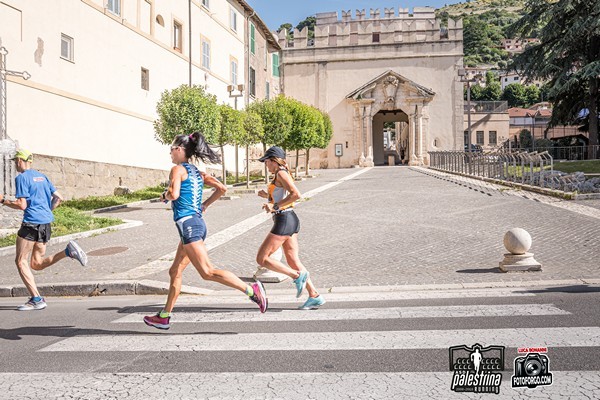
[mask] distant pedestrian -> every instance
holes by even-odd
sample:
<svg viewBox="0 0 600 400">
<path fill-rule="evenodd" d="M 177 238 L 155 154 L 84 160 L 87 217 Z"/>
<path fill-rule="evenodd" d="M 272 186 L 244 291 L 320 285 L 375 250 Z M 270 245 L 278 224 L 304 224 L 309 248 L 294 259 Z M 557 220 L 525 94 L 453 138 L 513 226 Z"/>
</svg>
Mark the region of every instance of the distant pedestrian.
<svg viewBox="0 0 600 400">
<path fill-rule="evenodd" d="M 308 300 L 299 308 L 304 309 L 316 309 L 325 303 L 324 297 L 319 294 L 309 278 L 309 273 L 299 259 L 298 233 L 300 229 L 300 222 L 293 209 L 295 201 L 300 198 L 300 193 L 293 180 L 285 160 L 286 155 L 284 150 L 277 146 L 273 146 L 267 150 L 259 160 L 266 163 L 268 171 L 274 175 L 273 179 L 268 186 L 268 191 L 262 190 L 257 195 L 268 200 L 263 206 L 264 210 L 272 214 L 274 223 L 273 227 L 263 242 L 258 252 L 256 260 L 260 266 L 288 276 L 293 279 L 297 291 L 296 298 L 300 296 L 305 287 L 309 295 Z M 282 246 L 289 267 L 269 256 Z"/>
<path fill-rule="evenodd" d="M 19 274 L 30 295 L 30 300 L 16 309 L 20 311 L 41 310 L 47 306 L 44 298 L 40 295 L 31 270 L 41 271 L 47 268 L 66 257 L 78 260 L 84 267 L 87 263 L 87 255 L 75 241 L 70 241 L 65 250 L 48 257 L 44 257 L 47 243 L 51 236 L 51 223 L 54 219 L 52 211 L 60 204 L 62 198 L 49 179 L 43 174 L 32 168 L 33 157 L 32 153 L 24 149 L 19 149 L 13 159 L 16 164 L 16 169 L 20 174 L 15 178 L 16 188 L 16 201 L 7 200 L 4 195 L 0 195 L 0 203 L 10 208 L 24 211 L 23 221 L 17 234 L 16 245 L 16 263 Z"/>
<path fill-rule="evenodd" d="M 171 159 L 175 166 L 171 169 L 169 179 L 169 187 L 161 196 L 162 201 L 171 201 L 174 214 L 174 220 L 181 239 L 174 259 L 169 271 L 170 279 L 169 291 L 165 307 L 158 314 L 144 317 L 144 321 L 147 325 L 162 329 L 169 329 L 171 313 L 181 290 L 183 272 L 191 261 L 203 279 L 216 282 L 239 290 L 244 293 L 259 306 L 260 312 L 265 313 L 268 307 L 268 302 L 263 285 L 259 282 L 248 285 L 231 272 L 214 268 L 208 257 L 208 252 L 204 243 L 207 233 L 206 226 L 201 214 L 214 202 L 226 192 L 226 186 L 210 175 L 200 171 L 196 166 L 190 163 L 190 158 L 199 159 L 206 163 L 215 163 L 220 161 L 219 156 L 209 148 L 202 134 L 195 132 L 189 135 L 179 135 L 175 137 L 170 151 Z M 216 189 L 204 202 L 202 201 L 203 189 L 205 184 Z"/>
</svg>

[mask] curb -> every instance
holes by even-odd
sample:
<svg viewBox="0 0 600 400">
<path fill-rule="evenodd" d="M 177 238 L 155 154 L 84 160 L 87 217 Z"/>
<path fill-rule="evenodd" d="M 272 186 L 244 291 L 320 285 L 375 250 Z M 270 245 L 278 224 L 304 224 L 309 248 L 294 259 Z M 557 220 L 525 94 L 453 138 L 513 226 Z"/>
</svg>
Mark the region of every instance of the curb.
<svg viewBox="0 0 600 400">
<path fill-rule="evenodd" d="M 136 227 L 144 225 L 142 221 L 128 220 L 122 219 L 126 223 L 121 224 L 89 231 L 85 231 L 57 237 L 51 238 L 47 245 L 52 245 L 56 244 L 65 243 L 71 240 L 89 237 L 113 231 L 116 231 Z M 12 255 L 16 253 L 16 247 L 17 246 L 13 245 L 8 247 L 0 248 L 0 256 Z"/>
<path fill-rule="evenodd" d="M 89 297 L 105 295 L 164 295 L 168 294 L 169 283 L 150 280 L 142 280 L 138 281 L 128 280 L 122 281 L 81 282 L 42 284 L 38 285 L 38 288 L 44 297 L 59 296 L 85 296 Z M 0 297 L 29 297 L 29 293 L 24 285 L 17 285 L 13 286 L 0 286 Z M 207 295 L 212 293 L 212 290 L 205 289 L 182 285 L 181 294 L 196 295 Z"/>
<path fill-rule="evenodd" d="M 589 285 L 600 285 L 600 277 L 590 279 L 573 279 L 557 280 L 490 282 L 416 285 L 374 286 L 346 286 L 323 288 L 323 292 L 335 294 L 354 293 L 368 293 L 452 290 L 544 287 L 576 286 Z M 58 296 L 85 296 L 89 297 L 98 296 L 141 295 L 168 295 L 169 283 L 151 280 L 122 280 L 120 281 L 81 282 L 42 284 L 37 286 L 45 297 Z M 210 295 L 239 296 L 237 292 L 230 290 L 214 290 L 182 285 L 181 294 L 206 296 Z M 0 286 L 0 297 L 25 297 L 30 296 L 23 284 L 13 286 Z M 269 295 L 290 294 L 290 288 L 283 289 L 269 289 Z"/>
</svg>

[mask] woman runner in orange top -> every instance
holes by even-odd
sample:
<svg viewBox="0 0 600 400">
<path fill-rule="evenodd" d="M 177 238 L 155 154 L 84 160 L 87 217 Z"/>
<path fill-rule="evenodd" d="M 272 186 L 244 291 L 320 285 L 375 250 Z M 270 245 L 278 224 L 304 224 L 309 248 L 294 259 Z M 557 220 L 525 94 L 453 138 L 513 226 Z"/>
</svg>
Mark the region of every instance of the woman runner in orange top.
<svg viewBox="0 0 600 400">
<path fill-rule="evenodd" d="M 259 160 L 265 163 L 267 168 L 274 176 L 266 191 L 262 189 L 257 195 L 268 200 L 263 206 L 264 210 L 273 215 L 274 225 L 259 249 L 256 260 L 260 266 L 288 276 L 293 279 L 297 290 L 296 298 L 300 296 L 305 287 L 310 296 L 300 308 L 304 309 L 316 309 L 325 303 L 325 299 L 319 294 L 309 278 L 309 273 L 299 259 L 298 250 L 298 234 L 300 227 L 300 222 L 293 209 L 295 201 L 300 198 L 300 193 L 295 185 L 287 166 L 285 159 L 286 154 L 280 147 L 274 146 L 267 150 Z M 283 247 L 283 251 L 289 267 L 270 257 L 279 247 Z"/>
</svg>

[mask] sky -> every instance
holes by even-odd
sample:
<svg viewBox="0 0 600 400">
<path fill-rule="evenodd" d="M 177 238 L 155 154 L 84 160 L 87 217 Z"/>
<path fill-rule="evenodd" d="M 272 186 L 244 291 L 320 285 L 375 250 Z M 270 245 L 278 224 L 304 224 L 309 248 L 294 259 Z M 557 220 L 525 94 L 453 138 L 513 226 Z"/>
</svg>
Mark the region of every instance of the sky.
<svg viewBox="0 0 600 400">
<path fill-rule="evenodd" d="M 257 12 L 261 18 L 271 30 L 277 30 L 281 24 L 288 22 L 295 26 L 307 17 L 322 12 L 338 11 L 338 18 L 341 18 L 341 11 L 352 10 L 353 18 L 357 9 L 364 9 L 369 16 L 370 9 L 379 9 L 383 14 L 384 8 L 393 8 L 397 11 L 399 7 L 412 9 L 414 7 L 430 6 L 436 8 L 440 8 L 447 4 L 459 3 L 461 0 L 347 0 L 246 0 Z"/>
</svg>

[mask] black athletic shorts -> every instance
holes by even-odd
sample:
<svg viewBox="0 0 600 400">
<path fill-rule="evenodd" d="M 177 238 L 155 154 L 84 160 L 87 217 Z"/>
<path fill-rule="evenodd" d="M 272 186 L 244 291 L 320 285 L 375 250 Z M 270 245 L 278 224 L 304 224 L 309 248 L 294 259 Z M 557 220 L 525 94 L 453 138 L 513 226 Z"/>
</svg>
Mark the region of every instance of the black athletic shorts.
<svg viewBox="0 0 600 400">
<path fill-rule="evenodd" d="M 23 222 L 17 234 L 20 237 L 26 240 L 31 241 L 37 242 L 46 243 L 50 240 L 51 236 L 51 224 L 35 224 Z"/>
<path fill-rule="evenodd" d="M 290 209 L 285 211 L 273 214 L 273 218 L 274 224 L 271 230 L 271 233 L 282 236 L 291 236 L 294 234 L 299 232 L 300 228 L 300 222 L 297 216 L 293 210 Z"/>
</svg>

